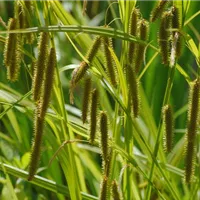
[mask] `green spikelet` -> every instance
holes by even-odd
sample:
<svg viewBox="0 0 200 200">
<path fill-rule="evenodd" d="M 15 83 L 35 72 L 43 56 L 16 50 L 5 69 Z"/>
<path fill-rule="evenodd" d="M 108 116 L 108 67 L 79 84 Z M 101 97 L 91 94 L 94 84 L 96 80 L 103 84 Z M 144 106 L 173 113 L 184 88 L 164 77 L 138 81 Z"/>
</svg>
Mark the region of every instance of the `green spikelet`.
<svg viewBox="0 0 200 200">
<path fill-rule="evenodd" d="M 89 50 L 88 49 L 87 56 L 86 57 L 89 62 L 91 63 L 92 62 L 94 58 L 97 53 L 98 50 L 101 45 L 101 37 L 99 36 L 97 36 L 94 41 L 92 45 Z"/>
<path fill-rule="evenodd" d="M 116 181 L 115 179 L 112 183 L 112 196 L 113 200 L 121 200 L 121 196 L 119 190 L 118 191 L 118 186 Z"/>
<path fill-rule="evenodd" d="M 164 9 L 168 2 L 168 0 L 160 0 L 152 11 L 151 14 L 151 16 L 150 21 L 153 22 L 157 20 L 161 15 Z"/>
<path fill-rule="evenodd" d="M 189 183 L 191 181 L 194 171 L 193 167 L 194 163 L 195 153 L 195 149 L 196 149 L 195 145 L 197 130 L 198 123 L 199 117 L 199 113 L 200 105 L 199 107 L 200 101 L 199 103 L 200 95 L 200 81 L 197 79 L 196 79 L 193 84 L 190 91 L 189 104 L 188 116 L 188 120 L 186 142 L 186 148 L 185 173 L 185 179 L 186 183 Z"/>
<path fill-rule="evenodd" d="M 108 189 L 108 178 L 105 176 L 104 176 L 101 184 L 101 188 L 99 200 L 107 200 L 107 199 L 108 193 L 107 195 Z"/>
<path fill-rule="evenodd" d="M 90 139 L 89 139 L 91 144 L 93 144 L 95 138 L 96 130 L 97 118 L 97 114 L 98 98 L 98 93 L 97 89 L 94 89 L 92 92 L 91 104 L 90 115 Z"/>
<path fill-rule="evenodd" d="M 171 26 L 171 16 L 170 12 L 164 12 L 162 16 L 160 25 L 159 34 L 158 43 L 159 41 L 160 50 L 162 58 L 162 60 L 163 64 L 168 65 L 169 65 L 169 59 L 170 47 L 169 40 L 170 36 L 170 32 L 168 30 Z"/>
<path fill-rule="evenodd" d="M 44 75 L 44 84 L 42 90 L 43 90 L 42 93 L 40 103 L 40 118 L 44 118 L 45 115 L 50 101 L 51 93 L 53 85 L 54 71 L 54 70 L 56 66 L 56 53 L 55 48 L 51 48 L 48 59 L 48 61 L 45 74 Z"/>
<path fill-rule="evenodd" d="M 164 146 L 167 152 L 170 152 L 172 150 L 173 142 L 173 117 L 172 110 L 170 105 L 167 105 L 163 107 L 163 115 L 164 131 Z"/>
<path fill-rule="evenodd" d="M 4 52 L 4 63 L 6 67 L 10 66 L 11 62 L 11 60 L 13 53 L 16 41 L 16 34 L 9 33 L 7 36 L 5 43 Z M 17 26 L 17 20 L 14 18 L 10 18 L 8 24 L 8 30 L 15 30 Z"/>
<path fill-rule="evenodd" d="M 107 162 L 108 154 L 108 122 L 107 115 L 106 113 L 102 111 L 100 114 L 100 126 L 101 142 L 101 150 L 103 162 L 103 168 L 105 172 Z"/>
<path fill-rule="evenodd" d="M 32 84 L 33 92 L 33 97 L 35 101 L 38 101 L 40 99 L 41 93 L 42 83 L 43 85 L 44 74 L 46 67 L 47 61 L 48 49 L 48 45 L 49 37 L 48 33 L 44 32 L 43 31 L 40 35 L 38 50 L 38 58 L 35 66 L 34 69 L 33 86 Z"/>
<path fill-rule="evenodd" d="M 107 71 L 111 81 L 112 85 L 116 86 L 117 82 L 116 81 L 116 72 L 114 68 L 112 56 L 110 51 L 109 48 L 113 48 L 112 41 L 112 39 L 107 37 L 102 37 L 102 41 L 104 49 L 105 54 L 106 66 Z"/>
<path fill-rule="evenodd" d="M 140 70 L 142 64 L 145 48 L 145 46 L 141 44 L 138 44 L 136 55 L 135 66 L 135 70 L 136 74 L 138 74 Z M 147 41 L 148 37 L 148 23 L 147 21 L 143 19 L 143 21 L 142 19 L 139 25 L 139 36 L 141 40 Z"/>
<path fill-rule="evenodd" d="M 177 9 L 174 5 L 172 8 L 172 28 L 175 29 L 179 29 L 181 28 L 180 23 L 180 17 L 178 7 Z M 176 33 L 178 36 L 176 44 L 176 56 L 177 58 L 181 56 L 182 50 L 182 41 L 183 43 L 181 35 L 179 32 L 173 32 L 173 34 L 174 38 Z"/>
<path fill-rule="evenodd" d="M 137 35 L 137 28 L 138 18 L 140 13 L 138 9 L 133 8 L 130 19 L 129 28 L 129 34 L 135 36 Z M 134 42 L 130 42 L 129 45 L 129 51 L 128 56 L 129 60 L 129 64 L 132 64 L 135 53 L 136 48 L 136 44 Z"/>
<path fill-rule="evenodd" d="M 72 74 L 72 78 L 70 82 L 70 102 L 73 103 L 73 91 L 76 86 L 81 79 L 83 78 L 87 71 L 89 67 L 89 65 L 84 61 L 83 61 L 78 68 L 74 69 L 73 73 Z"/>
<path fill-rule="evenodd" d="M 83 123 L 85 123 L 87 119 L 88 109 L 90 101 L 91 84 L 91 78 L 87 78 L 85 81 L 84 89 L 84 93 L 82 105 L 82 119 Z"/>
<path fill-rule="evenodd" d="M 44 119 L 39 117 L 38 110 L 37 110 L 35 115 L 34 124 L 34 141 L 32 145 L 31 158 L 29 166 L 29 172 L 28 181 L 31 181 L 33 179 L 38 167 L 39 162 L 40 158 L 40 156 L 42 140 L 44 125 Z"/>
<path fill-rule="evenodd" d="M 139 93 L 139 85 L 136 75 L 134 71 L 129 64 L 128 66 L 127 64 L 127 70 L 128 74 L 127 75 L 128 83 L 130 94 L 130 96 L 133 108 L 134 117 L 138 117 L 139 113 L 140 104 Z"/>
</svg>

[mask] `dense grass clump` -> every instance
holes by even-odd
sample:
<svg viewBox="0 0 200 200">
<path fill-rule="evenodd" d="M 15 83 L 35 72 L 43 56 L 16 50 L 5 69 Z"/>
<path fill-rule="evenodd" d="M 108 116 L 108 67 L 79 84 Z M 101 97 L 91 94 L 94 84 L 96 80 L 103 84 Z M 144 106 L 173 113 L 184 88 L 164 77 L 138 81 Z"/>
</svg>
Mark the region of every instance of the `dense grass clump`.
<svg viewBox="0 0 200 200">
<path fill-rule="evenodd" d="M 58 1 L 33 1 L 17 0 L 15 1 L 0 1 L 1 14 L 0 25 L 0 61 L 1 65 L 0 82 L 0 166 L 1 174 L 0 199 L 16 199 L 95 200 L 99 199 L 106 200 L 133 200 L 172 199 L 176 200 L 189 199 L 194 200 L 199 199 L 200 172 L 199 125 L 200 66 L 199 57 L 199 1 L 169 1 L 165 0 L 153 1 Z"/>
</svg>

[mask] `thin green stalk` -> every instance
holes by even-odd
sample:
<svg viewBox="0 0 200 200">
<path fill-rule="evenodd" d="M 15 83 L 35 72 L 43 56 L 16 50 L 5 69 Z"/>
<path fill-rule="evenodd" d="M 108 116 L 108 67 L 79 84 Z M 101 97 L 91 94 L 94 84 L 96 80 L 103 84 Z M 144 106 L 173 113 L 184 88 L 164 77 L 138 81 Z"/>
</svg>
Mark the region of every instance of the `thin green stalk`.
<svg viewBox="0 0 200 200">
<path fill-rule="evenodd" d="M 142 45 L 150 47 L 156 51 L 159 51 L 156 47 L 151 44 L 149 44 L 146 42 L 136 37 L 132 36 L 125 32 L 113 28 L 95 27 L 88 26 L 74 25 L 62 25 L 60 26 L 56 25 L 53 26 L 34 27 L 25 29 L 19 29 L 8 31 L 0 31 L 0 34 L 13 33 L 28 33 L 33 32 L 37 33 L 44 32 L 66 32 L 81 33 L 85 33 L 99 35 L 110 37 L 127 41 L 132 42 L 134 42 L 142 44 Z"/>
</svg>

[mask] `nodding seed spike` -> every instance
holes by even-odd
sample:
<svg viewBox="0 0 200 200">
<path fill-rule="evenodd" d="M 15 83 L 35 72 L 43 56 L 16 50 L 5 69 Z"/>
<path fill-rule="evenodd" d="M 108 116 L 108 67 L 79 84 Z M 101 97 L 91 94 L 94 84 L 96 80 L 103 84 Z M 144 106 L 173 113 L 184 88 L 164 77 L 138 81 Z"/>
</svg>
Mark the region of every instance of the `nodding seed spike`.
<svg viewBox="0 0 200 200">
<path fill-rule="evenodd" d="M 106 69 L 108 73 L 108 75 L 113 86 L 116 86 L 117 82 L 116 81 L 116 72 L 114 67 L 112 55 L 109 49 L 109 48 L 113 48 L 112 42 L 112 38 L 104 37 L 102 37 L 102 41 L 104 49 L 106 64 Z"/>
<path fill-rule="evenodd" d="M 108 120 L 106 112 L 103 112 L 103 110 L 100 114 L 100 126 L 101 142 L 101 150 L 103 162 L 103 168 L 105 172 L 107 162 L 108 154 L 108 147 L 109 149 L 108 140 Z"/>
<path fill-rule="evenodd" d="M 137 31 L 139 14 L 140 14 L 139 10 L 135 8 L 133 8 L 130 19 L 129 28 L 129 34 L 135 36 L 137 35 Z M 134 42 L 130 42 L 129 45 L 129 51 L 128 56 L 129 60 L 129 64 L 132 64 L 135 53 L 136 48 L 136 44 Z"/>
<path fill-rule="evenodd" d="M 7 69 L 7 78 L 11 81 L 16 81 L 18 78 L 20 66 L 21 61 L 20 42 L 20 38 L 18 33 L 9 33 L 6 39 L 4 51 L 4 64 L 6 65 Z M 17 19 L 13 18 L 12 17 L 9 21 L 8 26 L 8 30 L 14 30 L 18 28 L 18 24 Z"/>
<path fill-rule="evenodd" d="M 38 46 L 38 58 L 34 68 L 33 85 L 32 83 L 33 93 L 33 97 L 36 102 L 40 99 L 41 95 L 41 91 L 44 78 L 44 75 L 46 68 L 48 54 L 48 50 L 49 34 L 46 32 L 42 32 L 40 35 Z"/>
<path fill-rule="evenodd" d="M 48 58 L 48 60 L 46 70 L 44 76 L 44 81 L 41 94 L 40 107 L 40 117 L 43 118 L 44 118 L 50 101 L 51 93 L 53 85 L 54 75 L 54 70 L 56 66 L 56 53 L 55 48 L 51 48 L 50 51 Z"/>
<path fill-rule="evenodd" d="M 157 20 L 161 15 L 162 14 L 164 9 L 166 6 L 168 2 L 168 0 L 160 0 L 156 5 L 153 10 L 152 9 L 150 21 L 153 22 Z"/>
<path fill-rule="evenodd" d="M 95 139 L 96 132 L 97 118 L 97 114 L 98 98 L 98 93 L 97 89 L 94 89 L 92 92 L 91 102 L 90 117 L 90 137 L 89 139 L 91 144 L 93 144 Z"/>
<path fill-rule="evenodd" d="M 173 117 L 172 110 L 170 105 L 165 105 L 163 108 L 163 116 L 164 132 L 164 145 L 166 152 L 170 152 L 172 150 L 173 142 Z"/>
<path fill-rule="evenodd" d="M 175 29 L 179 29 L 181 28 L 180 19 L 179 9 L 177 7 L 173 6 L 171 10 L 172 16 L 172 28 Z M 182 35 L 177 31 L 173 31 L 173 37 L 174 41 L 176 36 L 176 50 L 175 54 L 176 58 L 180 57 L 182 53 L 182 44 L 183 40 L 182 39 Z"/>
<path fill-rule="evenodd" d="M 16 34 L 11 33 L 10 32 L 7 36 L 5 43 L 4 52 L 4 63 L 6 67 L 10 66 L 11 62 L 12 55 L 14 50 L 13 45 L 14 47 L 14 43 L 16 43 Z M 15 30 L 17 27 L 17 20 L 14 18 L 10 18 L 8 24 L 8 30 Z"/>
<path fill-rule="evenodd" d="M 101 37 L 99 36 L 97 36 L 94 41 L 92 45 L 89 50 L 88 49 L 87 56 L 86 57 L 89 62 L 92 62 L 97 53 L 97 52 L 99 49 L 101 45 Z"/>
<path fill-rule="evenodd" d="M 121 200 L 121 196 L 118 188 L 118 185 L 115 179 L 112 183 L 112 196 L 114 200 Z"/>
<path fill-rule="evenodd" d="M 191 88 L 190 91 L 189 101 L 188 118 L 187 130 L 186 139 L 186 155 L 185 166 L 186 164 L 185 171 L 185 179 L 186 183 L 190 183 L 193 175 L 194 174 L 194 170 L 195 152 L 196 147 L 195 145 L 197 130 L 199 118 L 200 100 L 200 83 L 199 79 L 196 79 L 193 83 Z"/>
<path fill-rule="evenodd" d="M 127 65 L 127 70 L 128 74 L 127 74 L 129 90 L 130 92 L 130 96 L 132 104 L 133 109 L 133 113 L 135 118 L 138 117 L 139 113 L 140 106 L 139 89 L 139 83 L 137 79 L 135 71 L 132 69 L 130 65 Z"/>
<path fill-rule="evenodd" d="M 136 74 L 138 74 L 140 70 L 142 63 L 145 50 L 145 46 L 142 44 L 137 44 L 136 55 L 135 66 L 135 70 Z M 139 26 L 139 38 L 142 40 L 147 41 L 149 32 L 149 25 L 147 21 L 143 19 L 143 20 L 140 21 Z"/>
<path fill-rule="evenodd" d="M 106 200 L 108 195 L 108 178 L 105 176 L 104 176 L 102 181 L 101 184 L 101 188 L 99 200 Z"/>
<path fill-rule="evenodd" d="M 158 41 L 159 42 L 160 50 L 162 58 L 162 63 L 166 65 L 169 65 L 170 46 L 169 40 L 170 38 L 170 32 L 168 30 L 171 26 L 171 13 L 169 12 L 164 12 L 162 16 L 160 25 Z"/>
<path fill-rule="evenodd" d="M 44 126 L 44 119 L 39 117 L 38 109 L 37 107 L 34 119 L 34 140 L 32 146 L 31 157 L 29 165 L 29 170 L 28 181 L 31 181 L 33 179 L 36 172 L 39 164 L 40 158 L 41 149 L 42 141 Z"/>
<path fill-rule="evenodd" d="M 73 91 L 74 89 L 82 78 L 84 77 L 89 67 L 89 65 L 84 61 L 82 61 L 79 67 L 74 69 L 72 74 L 72 78 L 70 82 L 70 103 L 74 104 L 72 103 L 74 103 L 73 99 L 74 99 L 73 95 Z"/>
<path fill-rule="evenodd" d="M 91 100 L 90 96 L 91 98 L 90 94 L 91 90 L 92 83 L 91 85 L 92 81 L 91 83 L 91 78 L 86 78 L 84 88 L 84 93 L 82 105 L 82 118 L 83 124 L 86 122 L 88 113 L 88 108 Z"/>
</svg>

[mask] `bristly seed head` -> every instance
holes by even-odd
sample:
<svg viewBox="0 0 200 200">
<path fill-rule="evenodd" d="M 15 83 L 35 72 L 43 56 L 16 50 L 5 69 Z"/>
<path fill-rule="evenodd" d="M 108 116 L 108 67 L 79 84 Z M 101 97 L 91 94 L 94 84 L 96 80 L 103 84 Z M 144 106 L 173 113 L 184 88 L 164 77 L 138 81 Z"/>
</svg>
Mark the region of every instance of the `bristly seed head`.
<svg viewBox="0 0 200 200">
<path fill-rule="evenodd" d="M 195 147 L 196 136 L 199 118 L 200 100 L 200 83 L 199 79 L 196 79 L 193 83 L 192 87 L 191 87 L 189 100 L 188 119 L 187 131 L 186 140 L 186 155 L 185 166 L 186 164 L 185 171 L 185 179 L 186 183 L 190 183 L 192 179 L 194 172 L 195 153 L 196 145 Z"/>
<path fill-rule="evenodd" d="M 150 21 L 153 22 L 157 20 L 161 15 L 164 9 L 168 2 L 168 0 L 160 0 L 152 11 L 151 13 L 151 17 Z"/>
<path fill-rule="evenodd" d="M 135 71 L 132 69 L 130 65 L 127 65 L 127 70 L 128 74 L 127 75 L 129 91 L 130 91 L 130 96 L 132 104 L 133 109 L 133 113 L 135 118 L 138 117 L 139 113 L 140 106 L 139 89 L 139 83 L 137 78 L 136 75 Z"/>
<path fill-rule="evenodd" d="M 40 35 L 40 37 L 38 45 L 38 57 L 34 70 L 33 82 L 32 86 L 33 90 L 33 97 L 36 102 L 40 99 L 41 95 L 41 90 L 44 78 L 44 75 L 46 68 L 48 54 L 48 50 L 49 34 L 46 32 L 42 32 Z"/>
<path fill-rule="evenodd" d="M 77 85 L 79 81 L 83 78 L 87 71 L 89 67 L 89 65 L 84 61 L 83 61 L 78 68 L 75 68 L 72 74 L 72 78 L 70 84 L 70 103 L 74 104 L 72 103 L 74 103 L 73 99 L 74 99 L 73 95 L 73 91 L 74 89 Z"/>
<path fill-rule="evenodd" d="M 172 110 L 170 105 L 165 105 L 163 108 L 163 116 L 164 132 L 164 145 L 166 152 L 170 152 L 172 150 L 173 142 L 173 117 Z"/>
<path fill-rule="evenodd" d="M 145 50 L 145 46 L 142 44 L 137 44 L 136 58 L 135 63 L 135 70 L 136 74 L 138 74 L 140 70 L 142 63 Z M 143 20 L 140 21 L 139 26 L 139 38 L 142 40 L 147 41 L 149 32 L 149 25 L 147 21 L 143 19 Z"/>
<path fill-rule="evenodd" d="M 40 117 L 43 118 L 44 118 L 45 115 L 50 101 L 51 93 L 53 85 L 54 74 L 54 70 L 56 66 L 56 53 L 55 48 L 51 48 L 48 58 L 48 61 L 46 69 L 44 76 L 44 81 L 41 93 L 40 108 Z"/>
<path fill-rule="evenodd" d="M 91 63 L 96 55 L 98 50 L 99 50 L 99 49 L 101 45 L 101 37 L 99 36 L 97 36 L 94 41 L 92 45 L 88 51 L 87 54 L 86 59 Z"/>
<path fill-rule="evenodd" d="M 169 41 L 170 37 L 170 33 L 169 30 L 171 26 L 171 12 L 164 12 L 162 16 L 160 25 L 158 41 L 159 42 L 160 50 L 162 58 L 162 60 L 163 64 L 168 65 L 169 65 L 170 46 L 170 42 Z"/>
<path fill-rule="evenodd" d="M 138 9 L 134 8 L 133 8 L 130 19 L 129 28 L 129 34 L 135 36 L 137 35 L 138 20 L 140 13 L 140 11 Z M 128 54 L 129 64 L 132 64 L 135 53 L 136 48 L 136 44 L 134 42 L 130 42 L 129 45 L 129 52 Z"/>
<path fill-rule="evenodd" d="M 101 188 L 99 200 L 106 200 L 107 199 L 108 191 L 108 177 L 104 176 L 101 184 Z"/>
<path fill-rule="evenodd" d="M 180 18 L 179 9 L 174 6 L 173 6 L 171 11 L 172 13 L 172 28 L 174 29 L 178 29 L 178 31 L 181 27 L 180 22 Z M 182 35 L 177 31 L 173 31 L 174 41 L 176 36 L 177 37 L 176 46 L 176 50 L 175 54 L 176 58 L 180 57 L 182 53 Z"/>
<path fill-rule="evenodd" d="M 104 49 L 105 58 L 106 62 L 106 69 L 108 73 L 108 75 L 113 86 L 116 86 L 117 82 L 116 81 L 116 72 L 115 67 L 113 62 L 113 58 L 109 48 L 113 48 L 112 42 L 112 38 L 104 37 L 102 37 L 102 41 Z"/>
<path fill-rule="evenodd" d="M 105 172 L 107 162 L 108 152 L 109 145 L 108 144 L 108 122 L 107 115 L 106 113 L 102 111 L 100 114 L 100 126 L 101 142 L 101 150 L 103 162 L 103 168 Z"/>
<path fill-rule="evenodd" d="M 90 76 L 89 78 L 86 78 L 84 88 L 83 100 L 82 105 L 82 118 L 83 124 L 86 122 L 88 113 L 88 108 L 91 100 L 90 96 L 92 83 Z"/>
<path fill-rule="evenodd" d="M 21 61 L 20 42 L 20 38 L 18 33 L 9 33 L 6 39 L 4 51 L 4 63 L 7 68 L 7 78 L 11 81 L 16 81 L 18 78 L 20 66 Z M 13 18 L 11 18 L 10 20 L 9 18 L 8 29 L 9 30 L 14 30 L 18 28 L 18 23 L 17 19 Z"/>
<path fill-rule="evenodd" d="M 118 188 L 118 185 L 115 179 L 112 183 L 112 196 L 114 200 L 121 200 L 122 199 Z"/>
<path fill-rule="evenodd" d="M 97 118 L 97 114 L 98 98 L 98 93 L 97 89 L 94 89 L 92 92 L 91 104 L 90 115 L 90 137 L 89 139 L 91 144 L 93 144 L 95 139 L 96 132 Z"/>
<path fill-rule="evenodd" d="M 29 172 L 28 181 L 31 181 L 33 179 L 36 172 L 39 164 L 40 156 L 42 141 L 44 125 L 44 119 L 39 117 L 38 108 L 36 110 L 34 122 L 34 141 L 32 145 L 31 157 L 29 167 Z"/>
</svg>

